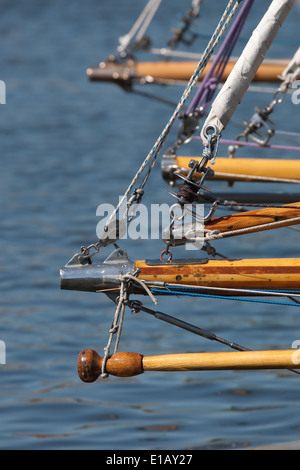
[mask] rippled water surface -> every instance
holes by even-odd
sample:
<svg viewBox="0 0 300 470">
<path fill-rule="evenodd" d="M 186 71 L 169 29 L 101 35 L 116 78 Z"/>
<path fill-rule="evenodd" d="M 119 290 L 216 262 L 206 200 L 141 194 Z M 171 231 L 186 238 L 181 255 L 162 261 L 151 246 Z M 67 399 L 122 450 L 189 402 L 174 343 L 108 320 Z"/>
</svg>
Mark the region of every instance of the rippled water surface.
<svg viewBox="0 0 300 470">
<path fill-rule="evenodd" d="M 115 306 L 106 296 L 89 293 L 60 291 L 59 270 L 83 246 L 96 241 L 97 207 L 103 202 L 115 204 L 156 140 L 174 109 L 156 100 L 129 93 L 113 84 L 90 83 L 86 77 L 86 68 L 104 59 L 117 48 L 119 36 L 128 32 L 141 9 L 141 1 L 94 0 L 65 2 L 29 0 L 22 2 L 1 1 L 0 16 L 1 59 L 0 78 L 6 85 L 6 104 L 1 106 L 0 119 L 1 157 L 0 187 L 1 205 L 1 249 L 0 253 L 1 317 L 0 339 L 6 343 L 6 365 L 0 365 L 0 449 L 199 449 L 246 448 L 273 443 L 300 440 L 299 376 L 288 372 L 199 372 L 149 373 L 126 379 L 111 377 L 93 384 L 84 384 L 78 379 L 76 362 L 79 351 L 87 347 L 95 348 L 100 354 L 106 344 Z M 289 349 L 300 334 L 297 308 L 266 304 L 191 298 L 162 298 L 158 308 L 253 349 Z M 139 352 L 145 355 L 203 351 L 224 351 L 223 347 L 164 324 L 145 314 L 134 315 L 127 311 L 119 349 Z M 215 243 L 218 251 L 234 257 L 299 257 L 299 233 L 289 228 Z M 152 29 L 155 46 L 165 46 L 182 8 L 182 0 L 165 1 Z M 291 57 L 297 47 L 300 11 L 295 8 L 269 54 L 270 57 Z M 198 46 L 194 44 L 192 49 L 197 52 L 204 47 L 218 20 L 226 2 L 204 2 L 200 18 L 195 26 L 200 35 Z M 248 94 L 225 135 L 233 137 L 242 129 L 242 118 L 250 119 L 254 104 L 265 106 L 273 95 L 256 91 Z M 158 258 L 163 247 L 161 241 L 127 240 L 121 243 L 132 259 Z M 299 111 L 288 95 L 275 119 L 277 128 L 288 132 L 299 132 Z M 145 203 L 171 202 L 157 164 L 147 186 Z M 237 55 L 269 3 L 265 0 L 256 3 L 236 50 Z M 157 87 L 146 90 L 176 103 L 180 97 L 183 87 Z M 296 145 L 298 140 L 285 134 L 283 143 Z M 275 153 L 277 157 L 297 158 L 297 154 Z M 271 189 L 285 191 L 298 190 L 285 185 Z M 253 186 L 237 186 L 232 189 L 253 191 Z M 167 146 L 173 143 L 178 127 L 173 132 Z M 106 248 L 100 256 L 103 260 L 111 251 Z M 184 249 L 178 249 L 178 256 L 186 256 Z M 202 152 L 198 142 L 192 151 Z M 228 191 L 226 184 L 216 187 Z"/>
</svg>

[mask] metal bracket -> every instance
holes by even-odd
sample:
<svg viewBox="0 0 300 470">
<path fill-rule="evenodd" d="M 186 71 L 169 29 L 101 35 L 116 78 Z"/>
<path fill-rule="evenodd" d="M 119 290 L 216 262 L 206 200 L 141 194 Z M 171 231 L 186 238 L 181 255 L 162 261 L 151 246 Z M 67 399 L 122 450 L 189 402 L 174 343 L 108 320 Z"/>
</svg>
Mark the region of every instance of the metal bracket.
<svg viewBox="0 0 300 470">
<path fill-rule="evenodd" d="M 126 251 L 118 249 L 111 253 L 103 263 L 95 264 L 85 263 L 87 264 L 78 263 L 77 260 L 80 255 L 76 255 L 71 259 L 69 263 L 60 270 L 60 283 L 61 289 L 67 290 L 88 291 L 92 292 L 109 291 L 118 290 L 120 286 L 120 280 L 122 275 L 134 271 L 134 263 L 129 261 Z"/>
<path fill-rule="evenodd" d="M 203 259 L 186 259 L 166 260 L 158 260 L 160 259 L 154 260 L 145 260 L 146 265 L 151 266 L 171 265 L 176 266 L 176 265 L 180 266 L 185 264 L 190 265 L 207 264 L 210 260 L 206 258 L 201 258 Z"/>
<path fill-rule="evenodd" d="M 127 252 L 124 250 L 119 248 L 115 250 L 106 258 L 106 259 L 103 264 L 126 264 L 130 262 L 129 259 Z"/>
<path fill-rule="evenodd" d="M 182 124 L 179 129 L 178 136 L 178 145 L 189 143 L 195 133 L 199 128 L 200 119 L 203 117 L 204 108 L 202 107 L 188 114 L 183 113 L 178 116 L 182 120 Z"/>
</svg>

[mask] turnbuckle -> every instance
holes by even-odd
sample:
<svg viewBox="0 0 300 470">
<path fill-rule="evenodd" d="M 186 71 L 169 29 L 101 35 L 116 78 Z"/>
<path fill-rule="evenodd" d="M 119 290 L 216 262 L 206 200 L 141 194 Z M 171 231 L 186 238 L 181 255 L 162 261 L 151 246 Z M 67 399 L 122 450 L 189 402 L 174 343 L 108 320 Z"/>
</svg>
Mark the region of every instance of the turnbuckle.
<svg viewBox="0 0 300 470">
<path fill-rule="evenodd" d="M 190 161 L 188 165 L 191 169 L 186 177 L 179 173 L 175 172 L 176 175 L 185 181 L 185 182 L 178 192 L 177 197 L 180 204 L 190 204 L 194 202 L 198 195 L 199 190 L 203 189 L 208 192 L 210 190 L 203 185 L 204 180 L 208 177 L 212 177 L 214 175 L 214 171 L 209 167 L 207 167 L 208 162 L 215 163 L 215 159 L 217 152 L 220 135 L 219 134 L 216 126 L 211 125 L 204 128 L 204 135 L 208 142 L 207 146 L 203 149 L 202 158 L 200 162 L 193 160 Z M 196 173 L 203 173 L 199 183 L 194 180 L 193 175 Z"/>
</svg>

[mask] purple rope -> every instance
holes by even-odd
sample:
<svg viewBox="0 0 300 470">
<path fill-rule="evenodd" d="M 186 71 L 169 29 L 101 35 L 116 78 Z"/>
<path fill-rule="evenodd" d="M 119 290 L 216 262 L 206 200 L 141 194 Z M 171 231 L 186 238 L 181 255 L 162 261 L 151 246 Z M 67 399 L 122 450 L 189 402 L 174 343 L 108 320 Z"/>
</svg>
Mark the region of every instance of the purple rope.
<svg viewBox="0 0 300 470">
<path fill-rule="evenodd" d="M 203 114 L 209 106 L 211 100 L 220 81 L 227 63 L 229 59 L 243 27 L 249 12 L 253 4 L 254 0 L 246 0 L 245 4 L 242 7 L 230 31 L 224 41 L 217 55 L 216 56 L 208 73 L 204 78 L 195 96 L 187 110 L 186 114 L 189 114 L 196 109 L 200 107 L 201 103 L 205 101 Z"/>
<path fill-rule="evenodd" d="M 289 146 L 279 145 L 265 145 L 263 146 L 253 142 L 241 141 L 236 140 L 220 139 L 220 144 L 233 145 L 237 145 L 242 147 L 246 147 L 263 148 L 279 150 L 300 152 L 300 147 Z M 193 136 L 194 139 L 198 140 L 202 140 L 200 136 Z"/>
<path fill-rule="evenodd" d="M 202 115 L 204 115 L 208 107 L 209 107 L 215 91 L 220 81 L 227 63 L 231 55 L 233 49 L 237 41 L 246 20 L 248 14 L 255 0 L 247 0 L 242 7 L 232 27 L 214 60 L 208 73 L 204 78 L 197 92 L 186 113 L 187 114 L 200 107 L 201 103 L 205 101 L 204 105 L 202 105 L 203 109 Z M 254 142 L 220 139 L 220 144 L 237 145 L 242 147 L 263 148 L 286 151 L 291 151 L 300 152 L 300 147 L 280 145 L 268 145 L 262 146 Z M 201 140 L 201 136 L 193 136 L 194 139 Z"/>
</svg>

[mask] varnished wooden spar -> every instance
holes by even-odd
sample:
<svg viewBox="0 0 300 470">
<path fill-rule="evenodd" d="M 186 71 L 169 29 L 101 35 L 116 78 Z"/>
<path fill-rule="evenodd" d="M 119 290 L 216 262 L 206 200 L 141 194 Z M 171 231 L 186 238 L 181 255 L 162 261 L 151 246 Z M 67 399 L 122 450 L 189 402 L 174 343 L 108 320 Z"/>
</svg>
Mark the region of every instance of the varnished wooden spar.
<svg viewBox="0 0 300 470">
<path fill-rule="evenodd" d="M 118 293 L 120 288 L 120 277 L 128 272 L 139 272 L 138 278 L 147 282 L 148 286 L 156 288 L 155 295 L 167 295 L 171 288 L 167 285 L 172 285 L 197 288 L 206 293 L 208 287 L 210 294 L 220 295 L 219 288 L 226 291 L 222 295 L 231 296 L 248 296 L 267 295 L 265 291 L 272 290 L 282 292 L 283 290 L 290 291 L 300 290 L 300 258 L 289 258 L 285 259 L 275 258 L 273 259 L 190 259 L 165 261 L 155 260 L 140 260 L 124 262 L 110 264 L 108 261 L 102 264 L 68 265 L 61 269 L 60 279 L 61 283 L 61 289 L 68 290 L 111 293 Z M 144 294 L 144 290 L 134 283 L 130 283 L 128 289 L 129 293 Z M 238 293 L 234 292 L 237 289 L 242 289 Z"/>
<path fill-rule="evenodd" d="M 89 67 L 87 70 L 87 76 L 92 81 L 99 81 L 114 82 L 125 85 L 131 81 L 137 81 L 141 83 L 161 83 L 167 81 L 189 81 L 192 75 L 197 66 L 197 62 L 189 61 L 170 61 L 140 62 L 131 60 L 125 63 L 107 62 L 102 62 L 96 67 Z M 279 82 L 279 78 L 288 64 L 289 60 L 276 60 L 273 62 L 264 62 L 255 75 L 254 81 L 259 82 Z M 233 68 L 236 62 L 233 60 L 226 65 L 222 78 L 223 83 L 227 79 Z M 212 62 L 209 62 L 201 75 L 201 80 L 205 77 L 210 69 Z"/>
<path fill-rule="evenodd" d="M 197 62 L 175 62 L 172 61 L 168 62 L 138 62 L 136 66 L 137 76 L 145 76 L 149 75 L 155 79 L 166 79 L 188 81 L 192 75 L 197 65 Z M 279 75 L 281 75 L 284 70 L 287 63 L 284 65 L 280 64 L 264 63 L 260 68 L 254 77 L 254 81 L 263 82 L 279 82 Z M 225 68 L 222 78 L 222 82 L 226 80 L 233 69 L 236 61 L 230 61 Z M 211 63 L 209 63 L 201 76 L 203 79 L 211 68 Z"/>
<path fill-rule="evenodd" d="M 215 175 L 211 178 L 207 177 L 207 179 L 220 180 L 233 182 L 238 181 L 265 182 L 270 182 L 278 180 L 283 180 L 286 182 L 296 182 L 300 183 L 300 160 L 293 160 L 246 158 L 226 158 L 218 157 L 213 168 Z M 188 165 L 191 160 L 200 161 L 202 157 L 177 156 L 174 160 L 173 171 L 181 171 L 185 176 L 190 170 Z M 198 173 L 194 173 L 193 177 L 198 179 L 202 176 Z"/>
<path fill-rule="evenodd" d="M 244 233 L 243 230 L 247 229 L 246 233 L 251 233 L 269 230 L 276 228 L 276 226 L 283 227 L 294 225 L 300 223 L 300 202 L 298 202 L 278 207 L 273 207 L 251 211 L 243 212 L 215 218 L 213 218 L 205 224 L 205 229 L 211 231 L 216 230 L 221 233 L 223 237 L 228 237 L 240 235 Z"/>
<path fill-rule="evenodd" d="M 143 279 L 150 282 L 162 282 L 166 283 L 197 287 L 224 288 L 232 289 L 285 290 L 299 290 L 300 286 L 300 259 L 291 258 L 287 259 L 248 259 L 228 260 L 210 259 L 203 262 L 195 260 L 192 262 L 188 260 L 182 262 L 175 260 L 171 262 L 149 261 L 139 260 L 134 262 L 134 270 L 140 269 L 139 279 Z"/>
<path fill-rule="evenodd" d="M 280 369 L 300 369 L 299 352 L 296 350 L 273 350 L 269 351 L 259 351 L 203 353 L 175 354 L 145 357 L 141 354 L 129 352 L 121 352 L 113 354 L 107 361 L 106 366 L 107 373 L 115 376 L 124 377 L 128 377 L 135 376 L 147 371 L 198 371 L 221 370 L 257 370 Z M 90 383 L 96 381 L 101 373 L 102 363 L 103 359 L 94 350 L 88 349 L 83 351 L 79 354 L 77 364 L 79 377 L 84 382 Z"/>
</svg>

